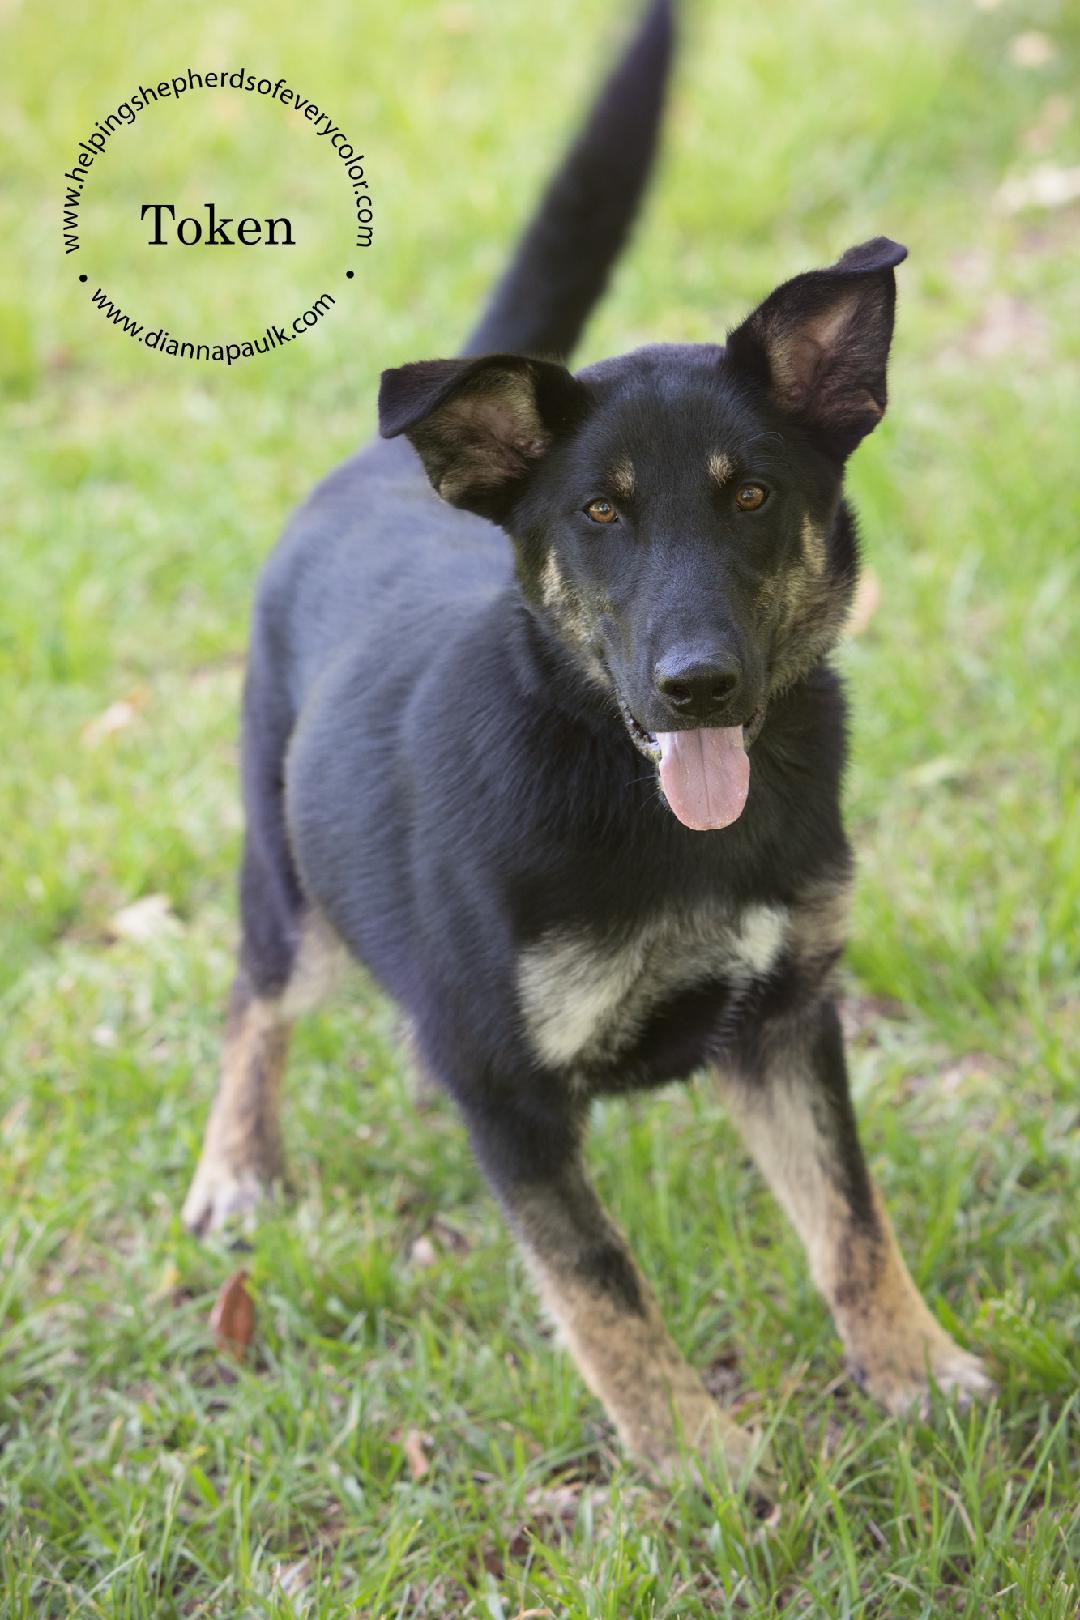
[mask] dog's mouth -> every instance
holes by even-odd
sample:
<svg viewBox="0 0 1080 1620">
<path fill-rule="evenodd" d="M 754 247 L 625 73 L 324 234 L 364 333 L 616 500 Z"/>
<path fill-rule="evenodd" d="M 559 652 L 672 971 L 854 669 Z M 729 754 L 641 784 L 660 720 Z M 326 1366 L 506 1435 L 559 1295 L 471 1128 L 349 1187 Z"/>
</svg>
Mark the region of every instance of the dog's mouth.
<svg viewBox="0 0 1080 1620">
<path fill-rule="evenodd" d="M 732 824 L 743 812 L 749 789 L 749 750 L 764 723 L 764 707 L 757 709 L 744 724 L 728 727 L 702 727 L 669 733 L 650 733 L 637 720 L 623 696 L 618 694 L 619 707 L 629 734 L 637 749 L 657 767 L 663 798 L 681 823 L 693 830 L 718 830 Z"/>
</svg>

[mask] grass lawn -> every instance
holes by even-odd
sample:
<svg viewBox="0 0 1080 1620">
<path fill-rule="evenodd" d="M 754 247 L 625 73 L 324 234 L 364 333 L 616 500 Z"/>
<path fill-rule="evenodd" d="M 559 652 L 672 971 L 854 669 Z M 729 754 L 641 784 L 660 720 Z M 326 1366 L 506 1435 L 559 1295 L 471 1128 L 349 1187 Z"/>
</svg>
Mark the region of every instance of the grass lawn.
<svg viewBox="0 0 1080 1620">
<path fill-rule="evenodd" d="M 209 1100 L 235 927 L 236 715 L 250 586 L 291 505 L 371 431 L 381 367 L 454 349 L 617 34 L 614 0 L 555 0 L 545 8 L 431 0 L 395 7 L 104 0 L 93 8 L 5 7 L 3 57 L 20 68 L 20 95 L 0 97 L 7 241 L 0 308 L 4 403 L 0 826 L 0 1616 L 165 1620 L 175 1616 L 445 1617 L 1016 1616 L 1072 1620 L 1080 1602 L 1080 1140 L 1076 1083 L 1080 869 L 1077 489 L 1080 204 L 1026 202 L 1033 178 L 1080 164 L 1076 89 L 1080 12 L 1054 0 L 813 0 L 689 5 L 664 167 L 641 232 L 581 358 L 656 338 L 712 339 L 779 280 L 881 230 L 906 242 L 889 418 L 857 456 L 850 476 L 882 602 L 866 633 L 845 650 L 856 724 L 847 802 L 862 871 L 849 965 L 854 1082 L 866 1143 L 916 1276 L 945 1325 L 994 1364 L 1001 1397 L 969 1413 L 940 1401 L 928 1423 L 887 1421 L 843 1380 L 838 1343 L 799 1254 L 705 1084 L 599 1111 L 591 1154 L 598 1181 L 659 1291 L 677 1339 L 741 1413 L 769 1429 L 784 1481 L 778 1525 L 764 1530 L 737 1501 L 654 1489 L 617 1457 L 602 1414 L 552 1340 L 448 1105 L 416 1095 L 390 1009 L 363 985 L 297 1032 L 286 1121 L 297 1201 L 263 1225 L 249 1259 L 257 1328 L 242 1366 L 217 1353 L 207 1316 L 237 1255 L 194 1243 L 177 1220 Z M 216 62 L 280 74 L 331 112 L 367 152 L 377 236 L 332 314 L 282 353 L 228 369 L 154 356 L 107 325 L 59 251 L 60 178 L 84 133 L 140 79 Z M 285 114 L 208 95 L 201 109 L 122 133 L 103 167 L 93 277 L 146 308 L 153 289 L 128 227 L 140 164 L 195 203 L 243 179 L 261 207 Z M 325 243 L 307 259 L 253 258 L 260 311 L 297 312 L 317 290 Z M 315 217 L 342 182 L 327 157 L 281 157 L 297 212 Z M 174 331 L 213 329 L 220 287 L 194 270 L 168 293 Z M 116 916 L 154 895 L 144 940 Z"/>
</svg>

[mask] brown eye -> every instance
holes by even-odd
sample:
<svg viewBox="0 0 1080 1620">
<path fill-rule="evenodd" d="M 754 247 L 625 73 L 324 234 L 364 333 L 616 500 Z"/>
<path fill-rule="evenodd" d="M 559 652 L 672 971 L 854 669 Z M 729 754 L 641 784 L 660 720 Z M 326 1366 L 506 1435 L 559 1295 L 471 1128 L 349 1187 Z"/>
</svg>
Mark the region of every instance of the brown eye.
<svg viewBox="0 0 1080 1620">
<path fill-rule="evenodd" d="M 764 503 L 767 497 L 767 492 L 762 486 L 755 484 L 745 484 L 738 489 L 735 498 L 737 507 L 743 511 L 753 511 L 759 509 Z"/>
<path fill-rule="evenodd" d="M 618 513 L 615 507 L 605 499 L 596 499 L 589 502 L 583 510 L 590 520 L 599 524 L 611 524 L 618 521 Z"/>
</svg>

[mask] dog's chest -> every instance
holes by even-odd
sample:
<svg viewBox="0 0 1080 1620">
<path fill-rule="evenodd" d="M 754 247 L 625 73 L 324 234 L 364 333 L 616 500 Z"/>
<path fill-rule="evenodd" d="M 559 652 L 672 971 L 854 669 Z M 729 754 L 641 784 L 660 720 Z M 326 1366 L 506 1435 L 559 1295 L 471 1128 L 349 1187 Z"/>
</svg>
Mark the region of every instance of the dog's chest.
<svg viewBox="0 0 1080 1620">
<path fill-rule="evenodd" d="M 717 981 L 737 992 L 768 973 L 783 950 L 789 919 L 783 908 L 754 904 L 735 912 L 707 908 L 696 912 L 656 916 L 615 935 L 564 931 L 551 932 L 522 953 L 519 964 L 519 997 L 530 1044 L 544 1063 L 561 1068 L 612 1062 L 631 1046 L 654 1012 L 680 993 Z"/>
</svg>

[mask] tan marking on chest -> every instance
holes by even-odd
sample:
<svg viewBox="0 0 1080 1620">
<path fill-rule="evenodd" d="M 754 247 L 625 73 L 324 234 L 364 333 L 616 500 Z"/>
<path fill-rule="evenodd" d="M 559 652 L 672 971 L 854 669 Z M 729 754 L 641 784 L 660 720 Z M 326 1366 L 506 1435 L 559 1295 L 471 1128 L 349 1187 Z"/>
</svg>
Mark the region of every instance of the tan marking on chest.
<svg viewBox="0 0 1080 1620">
<path fill-rule="evenodd" d="M 519 965 L 519 994 L 530 1042 L 543 1061 L 558 1066 L 615 1057 L 632 1041 L 651 1013 L 669 997 L 713 979 L 724 979 L 738 988 L 765 974 L 779 956 L 787 934 L 788 914 L 781 908 L 758 905 L 733 914 L 704 909 L 696 913 L 655 918 L 613 941 L 585 933 L 553 932 L 523 953 Z"/>
</svg>

